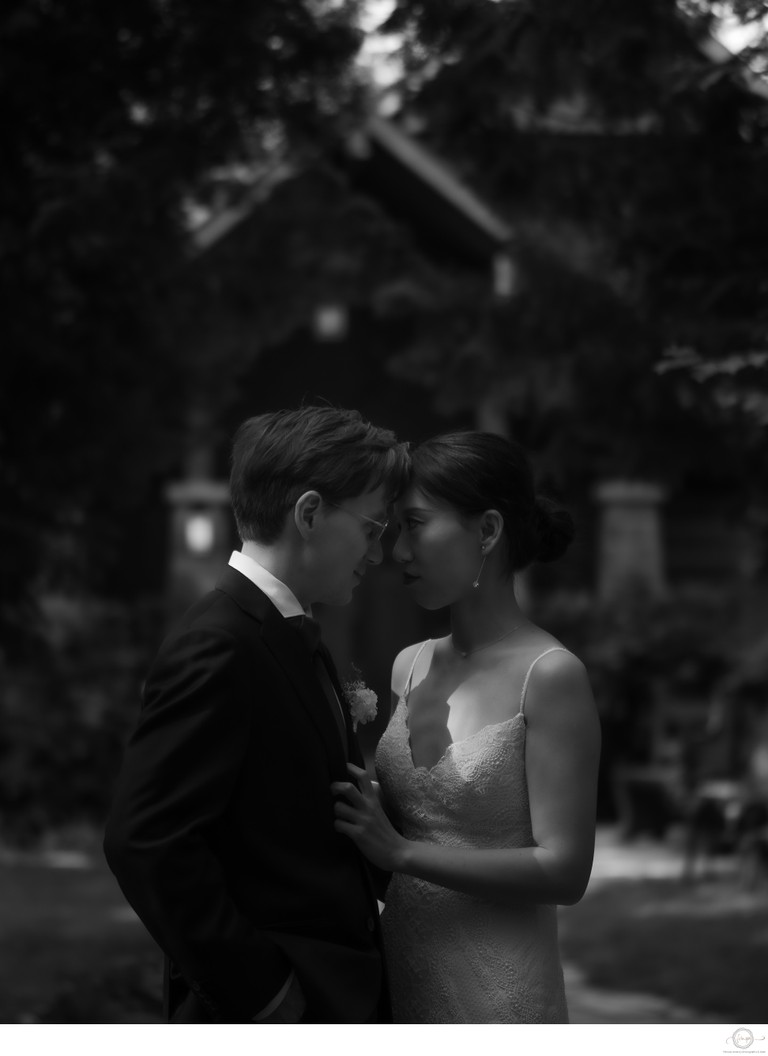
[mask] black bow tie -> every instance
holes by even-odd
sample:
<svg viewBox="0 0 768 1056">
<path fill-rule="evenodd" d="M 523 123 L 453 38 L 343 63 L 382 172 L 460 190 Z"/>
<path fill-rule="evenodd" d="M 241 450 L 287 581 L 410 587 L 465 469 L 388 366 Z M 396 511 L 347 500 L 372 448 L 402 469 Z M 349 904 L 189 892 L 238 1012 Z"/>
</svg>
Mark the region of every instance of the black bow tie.
<svg viewBox="0 0 768 1056">
<path fill-rule="evenodd" d="M 321 628 L 319 623 L 312 618 L 306 615 L 286 617 L 286 622 L 297 630 L 304 637 L 311 654 L 315 653 L 321 641 Z"/>
</svg>

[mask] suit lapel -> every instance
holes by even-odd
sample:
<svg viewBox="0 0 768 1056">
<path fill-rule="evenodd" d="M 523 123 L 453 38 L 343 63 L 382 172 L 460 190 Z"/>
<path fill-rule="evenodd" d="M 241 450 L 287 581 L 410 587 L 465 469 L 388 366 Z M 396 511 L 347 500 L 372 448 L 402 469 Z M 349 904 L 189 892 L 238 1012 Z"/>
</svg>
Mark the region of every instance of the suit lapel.
<svg viewBox="0 0 768 1056">
<path fill-rule="evenodd" d="M 346 763 L 343 745 L 336 722 L 330 709 L 328 701 L 313 667 L 312 658 L 295 631 L 286 623 L 281 615 L 274 609 L 275 616 L 269 619 L 264 628 L 264 641 L 294 686 L 301 702 L 315 725 L 336 771 L 346 776 Z"/>
<path fill-rule="evenodd" d="M 324 652 L 332 682 L 342 704 L 347 732 L 348 748 L 348 755 L 351 762 L 362 769 L 366 769 L 366 764 L 356 735 L 353 729 L 352 718 L 338 675 L 332 656 L 322 642 L 320 647 Z M 376 922 L 376 928 L 378 933 L 378 898 L 372 869 L 374 869 L 362 853 L 358 849 L 358 859 L 366 888 L 371 904 L 372 917 Z M 346 779 L 351 780 L 350 774 L 346 774 Z M 381 870 L 375 870 L 378 874 L 383 875 Z"/>
<path fill-rule="evenodd" d="M 230 595 L 243 610 L 263 624 L 262 640 L 272 654 L 291 683 L 301 704 L 313 723 L 328 755 L 333 772 L 347 779 L 346 764 L 343 746 L 337 726 L 312 664 L 312 658 L 295 631 L 285 620 L 266 595 L 236 569 L 227 568 L 217 584 L 217 588 Z"/>
</svg>

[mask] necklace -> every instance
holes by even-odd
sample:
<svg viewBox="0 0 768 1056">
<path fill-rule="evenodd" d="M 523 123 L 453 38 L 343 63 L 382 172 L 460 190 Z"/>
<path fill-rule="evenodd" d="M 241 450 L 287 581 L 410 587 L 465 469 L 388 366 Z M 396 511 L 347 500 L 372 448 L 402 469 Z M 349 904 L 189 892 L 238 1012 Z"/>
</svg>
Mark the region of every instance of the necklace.
<svg viewBox="0 0 768 1056">
<path fill-rule="evenodd" d="M 485 649 L 511 636 L 514 632 L 522 627 L 522 622 L 513 627 L 513 628 L 501 636 L 473 649 L 465 650 L 460 649 L 455 645 L 452 634 L 451 639 L 452 648 L 463 658 Z"/>
</svg>

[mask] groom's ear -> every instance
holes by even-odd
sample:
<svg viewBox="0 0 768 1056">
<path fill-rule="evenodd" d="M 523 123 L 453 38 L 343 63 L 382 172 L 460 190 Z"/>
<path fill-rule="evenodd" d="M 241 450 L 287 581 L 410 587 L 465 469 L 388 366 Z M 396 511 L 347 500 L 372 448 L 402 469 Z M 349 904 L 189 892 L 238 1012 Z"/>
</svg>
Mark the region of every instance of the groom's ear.
<svg viewBox="0 0 768 1056">
<path fill-rule="evenodd" d="M 304 540 L 308 540 L 311 536 L 317 525 L 323 499 L 317 491 L 311 490 L 301 495 L 294 507 L 294 524 Z"/>
</svg>

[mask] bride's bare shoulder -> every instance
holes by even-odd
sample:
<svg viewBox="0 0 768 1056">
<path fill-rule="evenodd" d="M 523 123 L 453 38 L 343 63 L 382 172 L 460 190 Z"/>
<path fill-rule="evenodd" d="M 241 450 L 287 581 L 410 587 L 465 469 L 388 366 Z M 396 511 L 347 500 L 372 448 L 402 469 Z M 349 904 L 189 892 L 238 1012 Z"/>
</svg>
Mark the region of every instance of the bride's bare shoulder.
<svg viewBox="0 0 768 1056">
<path fill-rule="evenodd" d="M 391 688 L 393 693 L 398 697 L 404 692 L 409 673 L 419 651 L 425 642 L 421 641 L 407 646 L 399 652 L 394 661 L 392 669 Z"/>
</svg>

